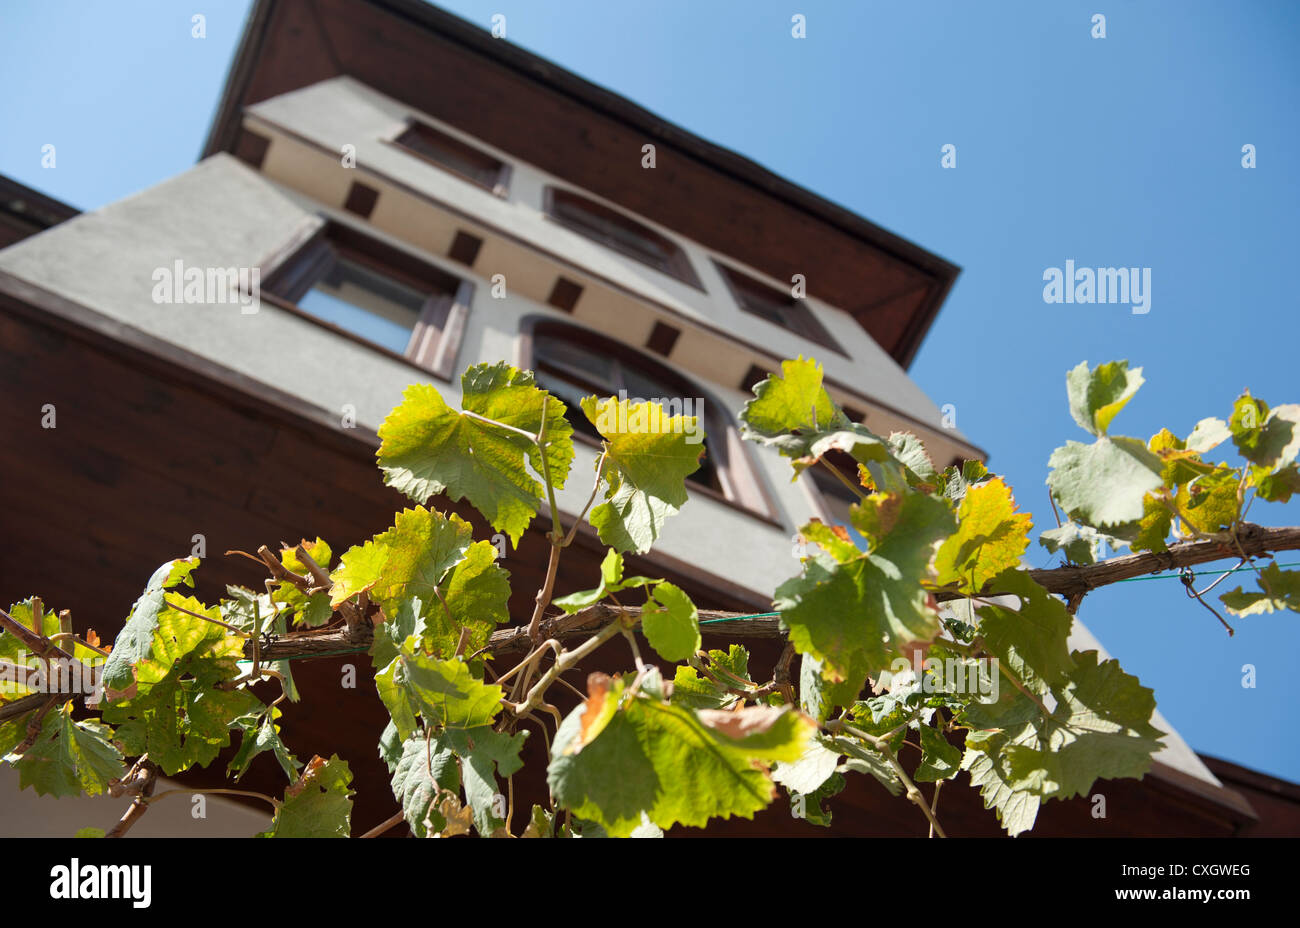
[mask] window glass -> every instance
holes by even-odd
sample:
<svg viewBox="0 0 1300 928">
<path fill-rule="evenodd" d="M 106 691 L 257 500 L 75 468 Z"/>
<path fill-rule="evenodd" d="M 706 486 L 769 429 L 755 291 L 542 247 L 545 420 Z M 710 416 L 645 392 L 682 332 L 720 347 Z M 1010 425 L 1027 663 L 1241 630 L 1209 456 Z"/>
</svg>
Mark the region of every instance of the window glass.
<svg viewBox="0 0 1300 928">
<path fill-rule="evenodd" d="M 549 188 L 548 207 L 551 216 L 565 226 L 593 240 L 676 278 L 698 289 L 702 289 L 698 278 L 685 253 L 677 243 L 630 217 L 571 191 Z"/>
<path fill-rule="evenodd" d="M 299 308 L 396 352 L 404 353 L 428 295 L 414 288 L 385 276 L 361 263 L 336 254 L 325 272 L 298 301 Z"/>
</svg>

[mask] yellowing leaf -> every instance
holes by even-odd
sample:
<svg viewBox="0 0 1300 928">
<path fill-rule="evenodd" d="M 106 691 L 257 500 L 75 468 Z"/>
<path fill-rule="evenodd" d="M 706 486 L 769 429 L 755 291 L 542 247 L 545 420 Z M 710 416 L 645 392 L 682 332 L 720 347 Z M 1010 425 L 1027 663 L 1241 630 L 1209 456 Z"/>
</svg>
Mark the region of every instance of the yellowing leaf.
<svg viewBox="0 0 1300 928">
<path fill-rule="evenodd" d="M 944 542 L 936 556 L 937 583 L 941 585 L 956 581 L 960 590 L 967 593 L 978 593 L 990 579 L 1005 569 L 1018 565 L 1029 544 L 1028 533 L 1032 526 L 1031 515 L 1016 512 L 1012 492 L 1000 477 L 969 487 L 958 511 L 958 530 Z"/>
</svg>

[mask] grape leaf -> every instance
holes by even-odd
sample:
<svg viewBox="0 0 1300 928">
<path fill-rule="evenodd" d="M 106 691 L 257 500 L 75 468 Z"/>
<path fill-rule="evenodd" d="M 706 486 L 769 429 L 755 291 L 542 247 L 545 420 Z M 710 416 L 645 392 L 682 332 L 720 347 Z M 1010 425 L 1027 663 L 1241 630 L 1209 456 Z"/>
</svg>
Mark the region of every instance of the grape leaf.
<svg viewBox="0 0 1300 928">
<path fill-rule="evenodd" d="M 1240 475 L 1236 469 L 1221 465 L 1212 472 L 1196 478 L 1179 489 L 1176 499 L 1179 511 L 1189 525 L 1199 532 L 1212 533 L 1231 528 L 1239 519 L 1241 506 L 1238 494 Z"/>
<path fill-rule="evenodd" d="M 225 690 L 214 687 L 220 676 L 201 670 L 198 678 L 187 675 L 195 666 L 187 658 L 148 690 L 127 700 L 106 705 L 102 713 L 104 720 L 117 725 L 116 738 L 129 755 L 148 754 L 166 775 L 172 776 L 196 765 L 206 767 L 230 742 L 230 726 L 236 719 L 262 709 L 261 701 L 246 689 Z"/>
<path fill-rule="evenodd" d="M 754 707 L 734 712 L 697 712 L 641 695 L 616 712 L 596 737 L 572 754 L 569 745 L 580 736 L 586 705 L 575 708 L 560 727 L 553 744 L 547 779 L 555 799 L 579 817 L 602 825 L 611 836 L 629 836 L 642 822 L 642 813 L 663 830 L 678 824 L 701 827 L 714 817 L 749 817 L 769 804 L 775 791 L 764 765 L 776 761 L 793 762 L 800 757 L 815 727 L 809 718 L 786 708 Z"/>
<path fill-rule="evenodd" d="M 1114 551 L 1123 544 L 1122 539 L 1100 532 L 1092 527 L 1072 522 L 1068 522 L 1055 529 L 1045 530 L 1040 534 L 1039 543 L 1051 553 L 1062 552 L 1071 564 L 1084 565 L 1096 563 L 1102 555 L 1103 545 Z"/>
<path fill-rule="evenodd" d="M 931 640 L 939 630 L 939 618 L 931 597 L 920 585 L 930 578 L 929 562 L 936 546 L 954 530 L 954 516 L 945 502 L 930 496 L 910 491 L 903 494 L 874 494 L 851 509 L 852 524 L 870 542 L 870 552 L 837 564 L 830 558 L 806 560 L 803 575 L 787 581 L 776 590 L 774 605 L 798 652 L 815 657 L 823 663 L 823 676 L 832 683 L 848 680 L 851 669 L 882 670 L 912 642 Z"/>
<path fill-rule="evenodd" d="M 1046 481 L 1053 495 L 1072 519 L 1094 527 L 1112 526 L 1137 521 L 1142 517 L 1144 495 L 1162 486 L 1162 461 L 1137 438 L 1102 436 L 1089 446 L 1072 440 L 1054 451 L 1049 461 L 1052 470 Z"/>
<path fill-rule="evenodd" d="M 1036 677 L 1051 685 L 1061 684 L 1073 667 L 1067 642 L 1073 620 L 1061 600 L 1047 592 L 1024 571 L 1010 567 L 996 578 L 993 585 L 999 594 L 1014 595 L 1020 599 L 1018 610 L 991 603 L 978 608 L 979 631 L 987 650 L 1022 677 L 1027 668 Z"/>
<path fill-rule="evenodd" d="M 1129 370 L 1127 361 L 1106 362 L 1091 370 L 1085 360 L 1067 374 L 1067 389 L 1070 411 L 1076 422 L 1087 431 L 1096 436 L 1105 436 L 1110 423 L 1114 417 L 1129 401 L 1144 382 L 1140 367 Z"/>
<path fill-rule="evenodd" d="M 269 712 L 254 712 L 235 720 L 232 726 L 241 732 L 240 748 L 228 764 L 227 771 L 233 775 L 237 783 L 247 771 L 253 759 L 266 751 L 271 751 L 288 779 L 294 781 L 302 764 L 292 754 L 282 740 L 275 719 L 282 713 L 273 707 Z"/>
<path fill-rule="evenodd" d="M 956 583 L 959 590 L 971 594 L 979 592 L 987 582 L 1003 570 L 1017 565 L 1028 546 L 1028 533 L 1032 526 L 1031 515 L 1017 512 L 1011 490 L 999 477 L 969 488 L 958 510 L 959 528 L 940 547 L 935 559 L 938 585 Z"/>
<path fill-rule="evenodd" d="M 103 668 L 101 680 L 108 690 L 125 691 L 134 681 L 133 667 L 150 658 L 161 613 L 164 609 L 164 591 L 183 583 L 193 587 L 192 574 L 199 564 L 197 557 L 168 561 L 158 568 L 149 581 L 144 592 L 135 604 L 124 626 L 115 641 L 112 650 Z"/>
<path fill-rule="evenodd" d="M 476 728 L 490 724 L 501 708 L 502 687 L 487 684 L 473 676 L 469 665 L 459 658 L 440 660 L 419 651 L 417 638 L 407 638 L 398 656 L 377 676 L 377 686 L 403 741 L 415 730 L 414 714 L 418 712 L 429 724 L 454 729 Z"/>
<path fill-rule="evenodd" d="M 284 801 L 276 810 L 270 829 L 257 836 L 268 838 L 345 838 L 350 836 L 350 818 L 353 792 L 350 787 L 352 777 L 348 764 L 334 755 L 327 761 L 318 756 L 313 757 L 297 781 L 286 789 Z"/>
<path fill-rule="evenodd" d="M 456 793 L 460 786 L 460 775 L 455 756 L 442 736 L 432 736 L 427 741 L 422 737 L 412 738 L 402 744 L 401 754 L 392 773 L 392 789 L 394 797 L 402 806 L 404 817 L 416 837 L 422 838 L 442 831 L 446 823 L 438 807 L 440 795 L 444 790 Z"/>
<path fill-rule="evenodd" d="M 807 454 L 811 445 L 809 438 L 831 430 L 838 425 L 849 425 L 848 421 L 823 387 L 823 368 L 814 360 L 800 357 L 796 360 L 784 360 L 781 365 L 781 373 L 769 376 L 753 388 L 754 396 L 740 411 L 743 438 L 780 448 L 787 456 L 800 457 Z"/>
<path fill-rule="evenodd" d="M 642 612 L 641 621 L 642 630 L 650 644 L 663 659 L 672 662 L 686 661 L 700 649 L 701 641 L 697 609 L 685 592 L 670 582 L 661 582 L 655 585 Z"/>
<path fill-rule="evenodd" d="M 1257 579 L 1261 592 L 1244 592 L 1243 587 L 1221 595 L 1220 599 L 1231 614 L 1242 616 L 1265 614 L 1283 610 L 1300 612 L 1300 571 L 1283 570 L 1274 562 L 1259 571 Z"/>
<path fill-rule="evenodd" d="M 80 795 L 83 791 L 90 796 L 105 794 L 111 781 L 119 778 L 125 773 L 121 752 L 112 744 L 113 730 L 96 720 L 74 721 L 72 717 L 72 705 L 70 701 L 47 714 L 34 744 L 23 754 L 16 758 L 8 758 L 19 771 L 19 789 L 33 788 L 38 795 L 60 797 Z M 24 724 L 22 737 L 26 737 Z"/>
<path fill-rule="evenodd" d="M 818 736 L 809 739 L 803 753 L 793 762 L 777 762 L 772 769 L 772 779 L 793 793 L 808 795 L 814 793 L 834 775 L 841 756 L 837 750 L 833 750 L 826 740 Z"/>
<path fill-rule="evenodd" d="M 528 732 L 518 732 L 512 735 L 495 731 L 488 725 L 476 728 L 448 730 L 445 737 L 446 742 L 462 760 L 466 802 L 472 810 L 475 828 L 480 836 L 490 836 L 505 824 L 503 816 L 497 814 L 498 810 L 504 811 L 504 798 L 500 792 L 496 776 L 509 777 L 522 768 L 523 763 L 519 756 Z"/>
<path fill-rule="evenodd" d="M 933 782 L 954 778 L 960 770 L 963 752 L 947 740 L 942 733 L 928 725 L 921 725 L 919 730 L 922 754 L 922 761 L 915 773 L 914 779 L 919 782 Z"/>
<path fill-rule="evenodd" d="M 427 602 L 436 601 L 440 584 L 448 570 L 464 558 L 472 542 L 472 527 L 455 513 L 448 516 L 419 506 L 398 513 L 392 527 L 359 546 L 355 546 L 345 553 L 338 568 L 332 574 L 331 602 L 334 608 L 361 592 L 366 592 L 385 609 L 386 614 L 395 614 L 402 599 L 416 594 Z"/>
<path fill-rule="evenodd" d="M 1266 403 L 1253 397 L 1247 391 L 1236 401 L 1229 425 L 1234 443 L 1239 453 L 1253 464 L 1270 472 L 1276 471 L 1295 461 L 1300 448 L 1300 405 L 1286 404 L 1270 409 Z"/>
<path fill-rule="evenodd" d="M 378 431 L 381 443 L 377 458 L 386 483 L 421 504 L 443 491 L 454 501 L 465 497 L 495 529 L 505 532 L 515 545 L 538 510 L 544 487 L 527 471 L 526 461 L 539 476 L 543 465 L 535 444 L 524 436 L 474 417 L 479 416 L 536 435 L 540 430 L 545 407 L 547 438 L 546 461 L 553 487 L 563 489 L 573 458 L 572 428 L 565 417 L 566 405 L 537 387 L 532 374 L 502 363 L 473 365 L 462 375 L 462 413 L 450 408 L 430 383 L 408 386 L 401 403 L 391 411 Z"/>
<path fill-rule="evenodd" d="M 641 587 L 662 581 L 658 579 L 639 576 L 624 578 L 625 567 L 622 554 L 610 547 L 601 565 L 602 577 L 600 585 L 593 589 L 578 592 L 553 600 L 552 604 L 571 614 L 575 613 L 598 602 L 607 595 L 627 589 Z"/>
<path fill-rule="evenodd" d="M 712 677 L 704 677 L 693 667 L 684 664 L 677 666 L 672 689 L 671 701 L 676 704 L 695 709 L 710 709 L 719 708 L 735 702 L 739 697 L 728 688 L 745 689 L 752 687 L 753 683 L 748 670 L 749 653 L 742 645 L 732 643 L 728 651 L 712 650 L 708 651 L 708 663 Z"/>
<path fill-rule="evenodd" d="M 669 416 L 657 402 L 632 403 L 624 399 L 609 398 L 600 403 L 594 396 L 583 399 L 581 409 L 605 439 L 606 461 L 601 473 L 605 501 L 592 509 L 589 519 L 604 543 L 620 551 L 647 552 L 661 533 L 664 522 L 686 502 L 685 478 L 699 468 L 704 449 L 695 417 Z"/>
</svg>

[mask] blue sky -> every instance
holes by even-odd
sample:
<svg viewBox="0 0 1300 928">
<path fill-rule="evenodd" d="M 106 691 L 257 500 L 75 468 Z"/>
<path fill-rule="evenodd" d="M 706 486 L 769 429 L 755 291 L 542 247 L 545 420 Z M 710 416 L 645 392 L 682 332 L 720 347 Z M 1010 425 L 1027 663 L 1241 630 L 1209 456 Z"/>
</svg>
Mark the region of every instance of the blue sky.
<svg viewBox="0 0 1300 928">
<path fill-rule="evenodd" d="M 1272 403 L 1300 401 L 1295 365 L 1300 313 L 1292 274 L 1300 191 L 1300 4 L 1288 2 L 919 2 L 871 3 L 659 0 L 652 4 L 456 0 L 443 5 L 486 28 L 493 13 L 505 13 L 508 38 L 962 265 L 963 273 L 912 367 L 913 376 L 937 402 L 956 404 L 959 427 L 988 452 L 1040 529 L 1054 525 L 1043 482 L 1052 448 L 1083 436 L 1067 414 L 1063 375 L 1078 362 L 1128 358 L 1149 381 L 1111 429 L 1144 438 L 1165 425 L 1184 436 L 1205 415 L 1225 416 L 1244 386 Z M 78 2 L 67 0 L 8 0 L 0 13 L 0 171 L 81 208 L 96 208 L 188 168 L 198 157 L 249 3 L 245 0 Z M 1156 692 L 1161 709 L 1196 749 L 1300 781 L 1300 745 L 1292 712 L 1300 623 L 1292 613 L 1238 620 L 1234 639 L 1172 579 L 1122 584 L 1088 596 L 1080 615 L 1111 652 Z M 1078 265 L 1152 268 L 1151 312 L 1136 316 L 1124 305 L 1044 304 L 1042 274 L 1071 258 Z M 1276 524 L 1300 522 L 1300 505 L 1253 509 L 1250 517 Z M 794 12 L 807 16 L 807 39 L 790 38 L 790 19 Z M 206 15 L 207 39 L 190 38 L 190 14 Z M 940 147 L 957 146 L 957 168 L 940 168 Z M 56 144 L 57 168 L 41 168 L 41 145 Z M 1256 145 L 1258 168 L 1243 170 L 1241 148 Z M 1105 14 L 1107 38 L 1091 38 L 1091 17 Z M 1246 663 L 1257 667 L 1257 688 L 1240 686 Z M 1052 563 L 1045 551 L 1030 549 L 1037 566 Z"/>
</svg>

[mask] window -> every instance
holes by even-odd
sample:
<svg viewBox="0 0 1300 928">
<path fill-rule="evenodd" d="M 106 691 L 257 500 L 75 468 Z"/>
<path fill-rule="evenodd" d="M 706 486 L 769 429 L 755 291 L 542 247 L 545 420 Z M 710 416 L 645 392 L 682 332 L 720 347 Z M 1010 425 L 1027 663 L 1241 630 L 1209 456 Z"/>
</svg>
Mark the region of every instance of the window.
<svg viewBox="0 0 1300 928">
<path fill-rule="evenodd" d="M 350 336 L 406 358 L 445 379 L 449 378 L 468 310 L 469 286 L 448 273 L 349 228 L 328 222 L 307 244 L 273 271 L 263 290 L 279 297 L 299 313 L 324 322 Z"/>
<path fill-rule="evenodd" d="M 412 121 L 402 133 L 394 139 L 393 143 L 422 159 L 492 192 L 504 197 L 508 178 L 508 166 L 499 160 L 467 144 L 424 123 Z"/>
<path fill-rule="evenodd" d="M 699 392 L 694 386 L 658 363 L 628 347 L 576 327 L 539 323 L 532 334 L 533 368 L 539 385 L 564 401 L 568 410 L 568 418 L 576 433 L 599 443 L 602 437 L 580 408 L 580 400 L 593 394 L 600 398 L 624 396 L 629 399 L 659 400 L 669 412 L 700 416 L 706 433 L 705 454 L 698 469 L 686 479 L 699 487 L 705 487 L 727 498 L 729 489 L 722 476 L 725 426 L 711 409 L 712 405 L 695 396 Z M 673 408 L 672 400 L 690 401 L 690 407 Z"/>
<path fill-rule="evenodd" d="M 679 245 L 628 216 L 586 198 L 571 191 L 548 187 L 546 193 L 546 208 L 549 216 L 571 230 L 699 289 L 704 289 L 688 258 Z"/>
<path fill-rule="evenodd" d="M 844 355 L 844 351 L 817 319 L 803 301 L 786 292 L 770 286 L 731 268 L 715 262 L 716 266 L 728 285 L 737 303 L 742 310 L 765 319 L 815 343 Z"/>
</svg>

